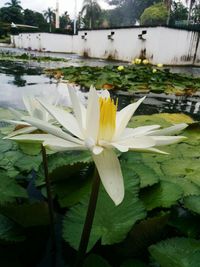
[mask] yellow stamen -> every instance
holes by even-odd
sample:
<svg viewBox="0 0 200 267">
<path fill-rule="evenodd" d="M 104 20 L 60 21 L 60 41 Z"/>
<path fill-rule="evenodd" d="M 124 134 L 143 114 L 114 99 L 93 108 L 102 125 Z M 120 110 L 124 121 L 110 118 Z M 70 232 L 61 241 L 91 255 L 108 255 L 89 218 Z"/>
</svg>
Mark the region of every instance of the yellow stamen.
<svg viewBox="0 0 200 267">
<path fill-rule="evenodd" d="M 99 130 L 98 139 L 109 141 L 111 140 L 115 132 L 116 122 L 117 102 L 115 103 L 113 102 L 115 101 L 110 98 L 104 98 L 100 97 L 99 99 L 100 111 L 100 117 Z"/>
</svg>

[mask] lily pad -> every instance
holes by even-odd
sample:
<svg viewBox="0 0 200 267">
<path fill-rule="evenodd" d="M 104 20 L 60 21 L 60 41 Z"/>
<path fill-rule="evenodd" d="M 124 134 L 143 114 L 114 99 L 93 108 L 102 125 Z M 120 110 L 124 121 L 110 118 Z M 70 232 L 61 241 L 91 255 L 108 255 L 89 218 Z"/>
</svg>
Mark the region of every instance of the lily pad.
<svg viewBox="0 0 200 267">
<path fill-rule="evenodd" d="M 136 175 L 133 174 L 132 171 L 127 168 L 123 168 L 123 174 L 125 178 L 125 186 L 126 190 L 125 197 L 123 201 L 119 206 L 116 207 L 103 188 L 101 188 L 99 195 L 92 229 L 89 243 L 88 247 L 88 251 L 92 248 L 100 238 L 102 245 L 107 245 L 120 242 L 124 239 L 136 221 L 144 218 L 146 213 L 142 204 L 139 200 L 137 196 L 139 187 L 139 181 Z M 88 204 L 88 196 L 81 201 L 79 205 L 77 205 L 70 209 L 65 218 L 63 224 L 63 236 L 65 240 L 70 243 L 73 248 L 78 249 L 81 234 L 83 227 L 86 212 Z"/>
</svg>

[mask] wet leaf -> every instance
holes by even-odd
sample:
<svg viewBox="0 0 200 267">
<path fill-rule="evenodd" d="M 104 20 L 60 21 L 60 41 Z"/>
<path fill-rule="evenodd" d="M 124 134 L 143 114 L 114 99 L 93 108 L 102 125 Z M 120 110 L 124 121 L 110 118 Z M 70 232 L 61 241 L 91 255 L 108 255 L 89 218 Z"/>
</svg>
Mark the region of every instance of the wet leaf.
<svg viewBox="0 0 200 267">
<path fill-rule="evenodd" d="M 154 259 L 163 267 L 197 267 L 197 263 L 200 262 L 200 241 L 198 240 L 186 238 L 174 238 L 166 240 L 165 240 L 158 243 L 154 245 L 150 246 L 149 250 Z"/>
<path fill-rule="evenodd" d="M 145 217 L 145 212 L 143 206 L 137 197 L 139 186 L 139 181 L 136 175 L 132 174 L 132 171 L 127 168 L 123 168 L 123 174 L 125 178 L 125 186 L 126 190 L 125 197 L 123 201 L 119 206 L 115 206 L 113 202 L 102 187 L 99 194 L 98 200 L 93 226 L 88 247 L 88 251 L 92 248 L 100 238 L 102 245 L 106 245 L 110 244 L 117 243 L 123 240 L 126 236 L 135 222 Z M 63 236 L 65 240 L 70 243 L 73 248 L 78 249 L 81 234 L 85 218 L 86 211 L 88 206 L 88 196 L 87 198 L 82 199 L 79 205 L 77 205 L 72 208 L 67 213 L 63 225 Z"/>
</svg>

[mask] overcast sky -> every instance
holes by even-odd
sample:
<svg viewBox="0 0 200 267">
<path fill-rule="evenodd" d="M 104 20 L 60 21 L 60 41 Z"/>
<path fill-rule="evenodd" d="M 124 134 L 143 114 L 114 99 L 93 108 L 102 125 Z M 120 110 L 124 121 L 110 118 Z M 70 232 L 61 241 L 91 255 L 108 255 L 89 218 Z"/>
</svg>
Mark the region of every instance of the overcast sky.
<svg viewBox="0 0 200 267">
<path fill-rule="evenodd" d="M 29 9 L 37 11 L 42 12 L 48 8 L 48 7 L 55 8 L 56 6 L 56 0 L 21 0 L 21 5 L 24 9 L 28 8 Z M 64 13 L 66 10 L 69 13 L 71 18 L 75 17 L 74 16 L 75 4 L 75 0 L 59 0 L 59 4 L 60 14 Z M 80 11 L 82 6 L 83 0 L 76 0 L 77 2 L 77 11 Z M 105 2 L 104 0 L 99 0 L 98 2 L 101 6 L 103 8 L 107 8 L 108 6 Z M 10 2 L 10 0 L 0 0 L 0 7 L 3 7 L 6 2 Z"/>
</svg>

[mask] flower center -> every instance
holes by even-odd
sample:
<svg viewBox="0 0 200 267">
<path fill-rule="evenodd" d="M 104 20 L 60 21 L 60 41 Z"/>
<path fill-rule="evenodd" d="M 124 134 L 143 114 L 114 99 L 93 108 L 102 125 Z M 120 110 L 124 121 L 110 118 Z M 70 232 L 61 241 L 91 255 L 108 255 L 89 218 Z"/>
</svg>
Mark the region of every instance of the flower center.
<svg viewBox="0 0 200 267">
<path fill-rule="evenodd" d="M 99 99 L 100 111 L 100 119 L 99 128 L 98 139 L 109 141 L 113 139 L 112 138 L 115 132 L 116 122 L 117 103 L 118 102 L 114 103 L 114 101 L 110 97 L 108 98 L 104 98 L 100 97 Z"/>
</svg>

